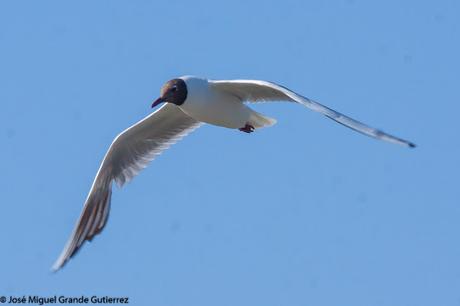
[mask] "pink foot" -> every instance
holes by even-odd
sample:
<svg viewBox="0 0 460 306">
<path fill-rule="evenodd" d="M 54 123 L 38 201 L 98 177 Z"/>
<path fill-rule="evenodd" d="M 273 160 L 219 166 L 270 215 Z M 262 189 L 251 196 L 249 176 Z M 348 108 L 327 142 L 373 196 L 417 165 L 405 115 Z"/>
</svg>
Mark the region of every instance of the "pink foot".
<svg viewBox="0 0 460 306">
<path fill-rule="evenodd" d="M 252 125 L 248 124 L 247 124 L 243 127 L 238 129 L 241 131 L 247 133 L 252 133 L 254 131 L 254 127 Z"/>
</svg>

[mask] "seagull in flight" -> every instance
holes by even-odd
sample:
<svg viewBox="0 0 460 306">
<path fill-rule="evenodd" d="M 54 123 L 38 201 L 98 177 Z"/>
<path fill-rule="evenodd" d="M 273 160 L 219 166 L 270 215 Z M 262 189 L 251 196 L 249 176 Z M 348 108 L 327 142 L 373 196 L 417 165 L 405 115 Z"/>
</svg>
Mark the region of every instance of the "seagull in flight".
<svg viewBox="0 0 460 306">
<path fill-rule="evenodd" d="M 413 143 L 381 131 L 342 114 L 276 83 L 259 80 L 212 80 L 190 76 L 184 76 L 166 82 L 161 89 L 159 98 L 153 102 L 152 107 L 164 103 L 161 107 L 145 118 L 120 133 L 113 141 L 101 164 L 85 202 L 82 212 L 68 241 L 52 268 L 55 271 L 60 269 L 80 248 L 85 241 L 90 241 L 101 232 L 108 220 L 113 181 L 120 187 L 127 183 L 160 154 L 170 146 L 200 126 L 205 123 L 250 133 L 260 128 L 272 126 L 277 121 L 251 109 L 248 104 L 258 102 L 284 101 L 300 104 L 358 132 L 374 138 L 408 147 L 416 147 Z"/>
</svg>

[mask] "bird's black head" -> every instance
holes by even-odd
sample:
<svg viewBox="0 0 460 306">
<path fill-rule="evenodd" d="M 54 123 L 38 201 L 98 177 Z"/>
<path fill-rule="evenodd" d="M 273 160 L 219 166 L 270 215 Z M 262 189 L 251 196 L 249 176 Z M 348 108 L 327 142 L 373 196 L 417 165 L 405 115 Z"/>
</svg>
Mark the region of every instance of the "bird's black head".
<svg viewBox="0 0 460 306">
<path fill-rule="evenodd" d="M 187 97 L 187 87 L 185 82 L 181 79 L 172 79 L 164 84 L 161 89 L 159 98 L 153 102 L 152 107 L 154 107 L 159 104 L 163 102 L 172 103 L 172 104 L 181 105 L 184 103 Z"/>
</svg>

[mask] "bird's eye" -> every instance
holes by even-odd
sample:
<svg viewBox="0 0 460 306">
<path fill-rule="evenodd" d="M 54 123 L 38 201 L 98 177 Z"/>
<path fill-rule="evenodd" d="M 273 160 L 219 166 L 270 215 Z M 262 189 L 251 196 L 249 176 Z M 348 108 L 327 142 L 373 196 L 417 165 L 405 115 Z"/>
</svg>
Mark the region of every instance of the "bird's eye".
<svg viewBox="0 0 460 306">
<path fill-rule="evenodd" d="M 175 86 L 173 87 L 172 87 L 171 91 L 174 92 L 178 91 L 177 90 L 177 87 Z"/>
</svg>

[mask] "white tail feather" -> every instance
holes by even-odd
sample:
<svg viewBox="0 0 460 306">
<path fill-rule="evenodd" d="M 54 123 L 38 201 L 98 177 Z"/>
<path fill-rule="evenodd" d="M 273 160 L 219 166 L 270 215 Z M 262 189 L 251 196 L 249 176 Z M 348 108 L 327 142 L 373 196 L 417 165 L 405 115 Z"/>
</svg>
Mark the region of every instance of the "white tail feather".
<svg viewBox="0 0 460 306">
<path fill-rule="evenodd" d="M 273 125 L 277 122 L 277 120 L 263 115 L 253 110 L 251 110 L 251 114 L 249 120 L 249 124 L 251 124 L 256 129 L 264 127 L 269 127 Z"/>
</svg>

